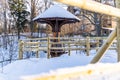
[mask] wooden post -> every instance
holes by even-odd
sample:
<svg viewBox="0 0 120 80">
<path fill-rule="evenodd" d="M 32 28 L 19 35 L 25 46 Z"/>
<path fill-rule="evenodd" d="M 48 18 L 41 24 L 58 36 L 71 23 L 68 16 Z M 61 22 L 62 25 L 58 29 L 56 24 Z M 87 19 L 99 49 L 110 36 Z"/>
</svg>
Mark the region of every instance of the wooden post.
<svg viewBox="0 0 120 80">
<path fill-rule="evenodd" d="M 91 63 L 95 63 L 99 61 L 105 52 L 110 46 L 115 38 L 117 34 L 117 32 L 116 27 L 115 29 L 109 36 L 106 41 L 102 46 L 103 47 L 99 47 L 101 48 L 97 51 L 97 53 L 93 59 L 92 59 Z"/>
<path fill-rule="evenodd" d="M 19 40 L 19 59 L 23 59 L 23 43 L 25 43 L 21 40 Z"/>
<path fill-rule="evenodd" d="M 117 61 L 120 62 L 120 18 L 118 18 L 117 21 L 117 53 L 118 51 L 117 57 Z M 116 4 L 117 8 L 120 8 L 120 0 L 116 0 Z"/>
<path fill-rule="evenodd" d="M 39 42 L 36 42 L 36 48 L 37 46 L 36 54 L 36 58 L 39 58 Z"/>
<path fill-rule="evenodd" d="M 80 54 L 81 49 L 80 45 L 81 47 L 81 41 L 79 37 L 79 49 L 80 47 L 79 52 Z"/>
<path fill-rule="evenodd" d="M 36 51 L 36 58 L 39 58 L 39 53 L 38 55 L 39 51 Z"/>
<path fill-rule="evenodd" d="M 98 51 L 100 42 L 98 41 L 101 39 L 97 38 L 96 41 L 97 42 L 96 45 L 97 49 L 95 50 Z"/>
<path fill-rule="evenodd" d="M 68 52 L 69 57 L 70 55 L 70 37 L 69 39 L 68 48 L 69 46 Z"/>
<path fill-rule="evenodd" d="M 50 46 L 51 48 L 50 42 L 50 38 L 48 37 L 47 41 L 48 39 L 48 45 L 47 56 L 48 60 L 50 57 Z"/>
<path fill-rule="evenodd" d="M 86 40 L 86 55 L 89 56 L 90 44 L 90 37 L 87 37 Z"/>
</svg>

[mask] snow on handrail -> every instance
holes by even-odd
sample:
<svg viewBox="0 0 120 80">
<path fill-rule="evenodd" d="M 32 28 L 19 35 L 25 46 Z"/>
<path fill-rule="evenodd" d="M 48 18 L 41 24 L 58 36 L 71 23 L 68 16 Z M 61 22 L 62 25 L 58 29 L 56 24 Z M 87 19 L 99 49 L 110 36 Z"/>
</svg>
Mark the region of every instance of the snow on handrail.
<svg viewBox="0 0 120 80">
<path fill-rule="evenodd" d="M 26 80 L 104 80 L 102 79 L 109 80 L 115 80 L 113 79 L 117 80 L 115 79 L 119 80 L 120 76 L 119 77 L 120 69 L 120 63 L 116 63 L 112 64 L 107 63 L 105 64 L 100 63 L 98 64 L 90 64 L 86 66 L 80 67 L 67 68 L 61 69 L 56 70 L 48 72 L 48 73 L 41 74 L 36 76 L 30 76 L 24 77 L 21 79 Z"/>
</svg>

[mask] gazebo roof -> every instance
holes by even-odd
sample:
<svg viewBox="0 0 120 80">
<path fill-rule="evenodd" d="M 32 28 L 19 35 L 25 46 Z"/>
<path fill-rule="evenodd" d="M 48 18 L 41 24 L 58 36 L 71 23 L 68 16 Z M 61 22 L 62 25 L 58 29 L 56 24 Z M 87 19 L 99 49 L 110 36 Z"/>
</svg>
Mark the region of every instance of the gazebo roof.
<svg viewBox="0 0 120 80">
<path fill-rule="evenodd" d="M 33 19 L 33 21 L 44 22 L 44 20 L 49 19 L 49 20 L 52 19 L 62 19 L 73 20 L 73 22 L 79 22 L 80 20 L 78 17 L 74 16 L 74 15 L 63 8 L 59 6 L 55 5 L 51 7 L 41 14 L 40 14 L 36 17 Z"/>
</svg>

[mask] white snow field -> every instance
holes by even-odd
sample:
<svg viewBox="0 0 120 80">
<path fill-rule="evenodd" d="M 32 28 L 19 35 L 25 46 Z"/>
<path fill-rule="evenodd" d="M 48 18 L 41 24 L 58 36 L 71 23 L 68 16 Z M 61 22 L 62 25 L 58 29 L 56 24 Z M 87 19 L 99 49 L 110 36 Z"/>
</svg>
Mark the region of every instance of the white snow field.
<svg viewBox="0 0 120 80">
<path fill-rule="evenodd" d="M 13 62 L 12 63 L 5 66 L 6 67 L 1 68 L 0 79 L 1 80 L 22 80 L 23 77 L 30 76 L 39 75 L 45 73 L 52 72 L 50 71 L 56 72 L 53 70 L 58 70 L 59 72 L 59 69 L 65 68 L 69 71 L 67 72 L 71 71 L 71 69 L 69 70 L 69 68 L 72 68 L 73 71 L 77 69 L 73 67 L 77 67 L 83 70 L 88 69 L 92 69 L 96 68 L 96 71 L 98 68 L 98 72 L 93 72 L 95 73 L 89 76 L 91 77 L 82 76 L 82 79 L 80 76 L 80 80 L 94 80 L 92 79 L 97 80 L 119 80 L 118 76 L 120 75 L 116 73 L 119 73 L 120 72 L 118 68 L 118 72 L 113 70 L 111 71 L 115 72 L 116 75 L 115 76 L 113 75 L 114 73 L 109 74 L 108 75 L 109 71 L 104 73 L 104 68 L 103 71 L 99 70 L 99 67 L 108 66 L 106 67 L 111 66 L 112 66 L 114 62 L 115 66 L 120 66 L 120 64 L 117 63 L 117 55 L 115 50 L 108 50 L 99 63 L 93 65 L 89 65 L 90 62 L 94 55 L 95 55 L 96 51 L 91 51 L 91 55 L 89 56 L 87 56 L 83 53 L 76 53 L 74 50 L 71 54 L 71 56 L 68 56 L 68 54 L 65 54 L 59 57 L 49 59 L 45 58 L 31 58 L 24 60 L 20 60 Z M 101 74 L 102 72 L 102 76 L 98 74 Z M 117 75 L 117 79 L 116 77 Z M 98 78 L 100 79 L 97 79 Z"/>
</svg>

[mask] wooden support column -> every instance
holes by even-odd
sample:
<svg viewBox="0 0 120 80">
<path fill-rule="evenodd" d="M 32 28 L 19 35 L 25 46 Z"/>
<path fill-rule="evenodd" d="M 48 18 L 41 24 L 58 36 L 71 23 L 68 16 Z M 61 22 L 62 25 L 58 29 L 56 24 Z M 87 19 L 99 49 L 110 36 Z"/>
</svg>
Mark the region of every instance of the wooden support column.
<svg viewBox="0 0 120 80">
<path fill-rule="evenodd" d="M 60 32 L 53 32 L 53 37 L 55 37 L 57 38 L 53 41 L 57 42 L 60 42 Z"/>
<path fill-rule="evenodd" d="M 120 62 L 120 18 L 117 18 L 117 53 L 118 51 L 117 57 L 117 61 Z M 120 8 L 120 0 L 116 0 L 116 7 L 119 8 Z"/>
<path fill-rule="evenodd" d="M 117 32 L 116 27 L 115 29 L 109 36 L 106 41 L 102 46 L 101 48 L 100 46 L 100 48 L 97 52 L 95 56 L 92 60 L 91 63 L 95 63 L 99 61 L 105 52 L 110 46 L 115 38 L 117 34 Z"/>
</svg>

